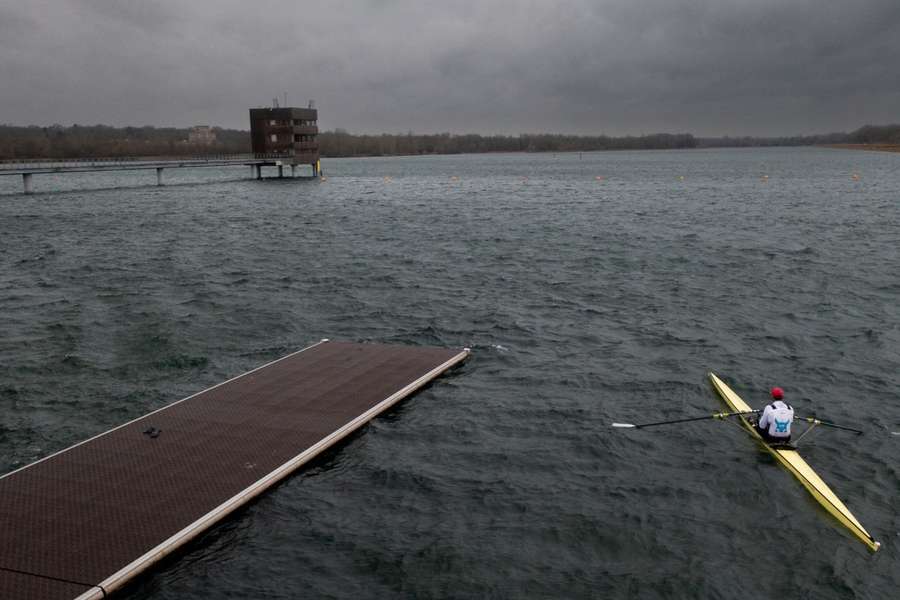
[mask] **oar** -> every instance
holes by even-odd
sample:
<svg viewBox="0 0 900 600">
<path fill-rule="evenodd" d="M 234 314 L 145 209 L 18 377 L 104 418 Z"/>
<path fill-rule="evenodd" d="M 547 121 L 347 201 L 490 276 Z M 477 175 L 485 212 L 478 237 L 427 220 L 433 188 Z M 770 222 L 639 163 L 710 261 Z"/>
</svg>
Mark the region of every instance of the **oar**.
<svg viewBox="0 0 900 600">
<path fill-rule="evenodd" d="M 830 422 L 820 420 L 814 417 L 803 417 L 795 416 L 793 420 L 805 421 L 814 425 L 822 425 L 828 427 L 850 431 L 860 435 L 864 433 L 864 431 L 840 425 Z"/>
<path fill-rule="evenodd" d="M 733 416 L 752 414 L 759 412 L 755 410 L 750 411 L 725 413 L 718 413 L 697 417 L 687 418 L 665 421 L 639 424 L 623 423 L 612 423 L 612 427 L 623 428 L 639 428 L 680 423 L 712 419 L 721 419 Z"/>
</svg>

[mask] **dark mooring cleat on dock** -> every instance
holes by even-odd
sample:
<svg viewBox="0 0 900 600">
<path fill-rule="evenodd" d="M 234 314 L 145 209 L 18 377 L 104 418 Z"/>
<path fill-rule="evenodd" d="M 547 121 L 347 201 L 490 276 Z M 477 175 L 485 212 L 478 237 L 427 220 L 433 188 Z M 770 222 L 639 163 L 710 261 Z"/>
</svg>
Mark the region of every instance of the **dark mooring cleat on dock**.
<svg viewBox="0 0 900 600">
<path fill-rule="evenodd" d="M 324 341 L 177 402 L 27 466 L 0 477 L 0 598 L 22 600 L 84 600 L 104 598 L 209 528 L 369 421 L 467 357 L 470 351 Z"/>
</svg>

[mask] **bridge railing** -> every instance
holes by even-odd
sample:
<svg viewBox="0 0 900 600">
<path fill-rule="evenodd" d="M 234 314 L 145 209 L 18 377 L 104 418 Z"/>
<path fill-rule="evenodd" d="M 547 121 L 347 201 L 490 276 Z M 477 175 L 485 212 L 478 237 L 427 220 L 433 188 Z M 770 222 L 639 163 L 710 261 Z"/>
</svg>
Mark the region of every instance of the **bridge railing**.
<svg viewBox="0 0 900 600">
<path fill-rule="evenodd" d="M 0 170 L 20 170 L 29 168 L 42 169 L 50 168 L 81 167 L 94 167 L 113 166 L 131 164 L 143 164 L 177 162 L 191 162 L 200 163 L 251 160 L 275 160 L 291 158 L 294 153 L 250 153 L 228 154 L 150 156 L 110 157 L 54 158 L 25 158 L 0 160 Z"/>
</svg>

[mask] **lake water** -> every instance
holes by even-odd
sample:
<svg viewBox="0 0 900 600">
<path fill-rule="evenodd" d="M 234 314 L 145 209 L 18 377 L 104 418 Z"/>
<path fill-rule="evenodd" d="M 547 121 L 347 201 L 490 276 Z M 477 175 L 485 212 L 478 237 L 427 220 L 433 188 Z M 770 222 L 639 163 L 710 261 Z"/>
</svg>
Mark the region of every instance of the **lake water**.
<svg viewBox="0 0 900 600">
<path fill-rule="evenodd" d="M 262 598 L 889 598 L 900 583 L 900 402 L 900 155 L 807 148 L 564 154 L 524 154 L 325 160 L 326 181 L 251 181 L 248 168 L 165 172 L 169 187 L 154 187 L 155 172 L 35 177 L 36 190 L 67 190 L 22 197 L 20 178 L 0 177 L 0 473 L 22 465 L 323 338 L 473 348 L 472 359 L 247 508 L 131 587 L 123 598 Z M 708 370 L 720 374 L 752 405 L 764 404 L 769 386 L 780 385 L 799 414 L 814 415 L 868 431 L 864 437 L 822 428 L 803 440 L 802 453 L 884 547 L 873 556 L 739 429 L 717 421 L 643 430 L 613 430 L 612 421 L 642 422 L 712 413 L 722 407 L 705 380 Z"/>
</svg>

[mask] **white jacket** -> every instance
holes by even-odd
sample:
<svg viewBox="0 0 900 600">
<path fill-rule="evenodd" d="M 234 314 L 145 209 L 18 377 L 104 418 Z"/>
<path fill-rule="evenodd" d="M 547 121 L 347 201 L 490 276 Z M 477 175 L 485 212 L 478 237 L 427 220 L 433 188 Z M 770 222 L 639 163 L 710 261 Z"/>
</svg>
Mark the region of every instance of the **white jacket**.
<svg viewBox="0 0 900 600">
<path fill-rule="evenodd" d="M 794 411 L 792 407 L 781 400 L 777 400 L 771 404 L 766 406 L 759 420 L 759 428 L 768 431 L 769 436 L 775 438 L 789 438 L 791 434 L 791 426 L 794 416 Z"/>
</svg>

